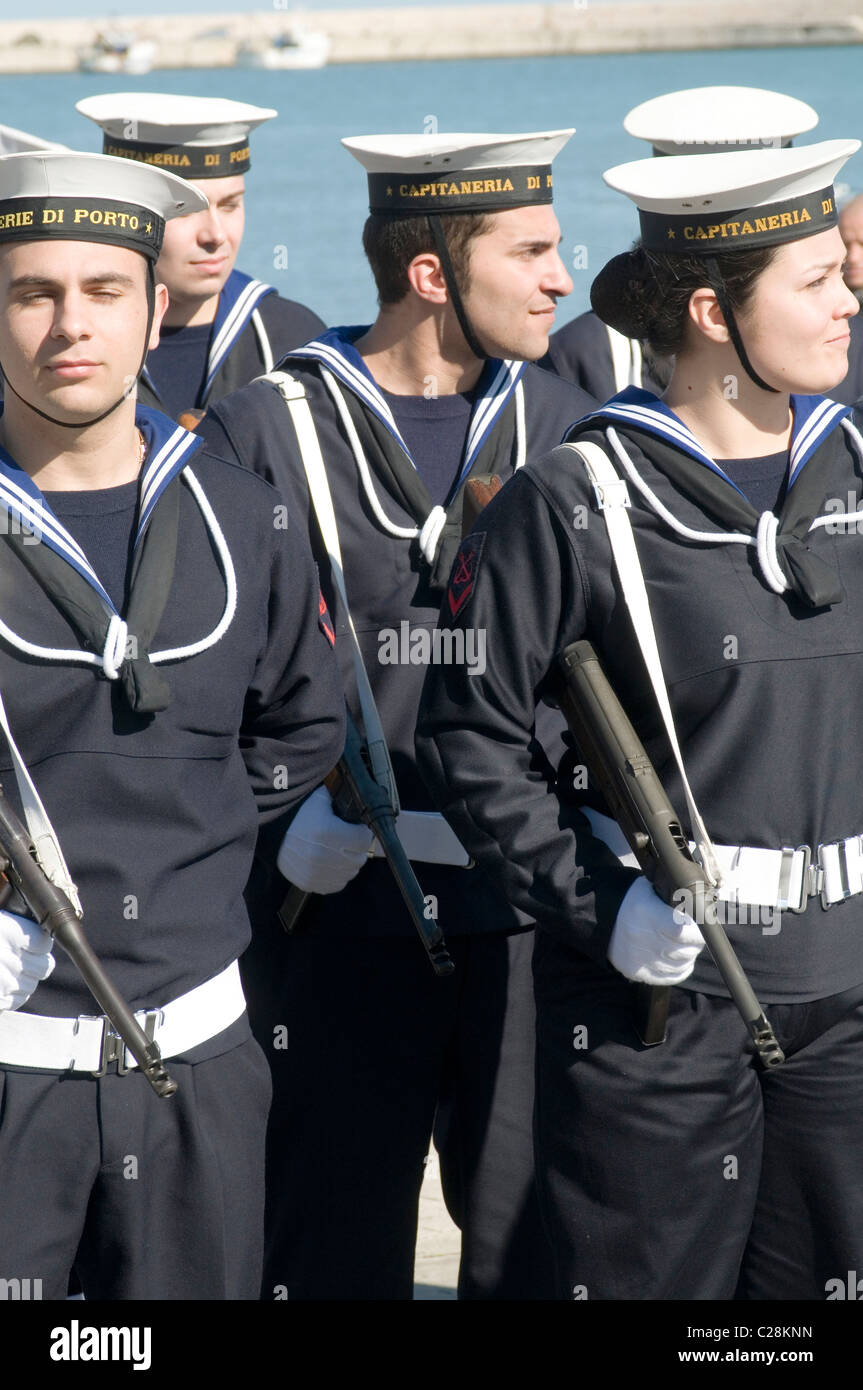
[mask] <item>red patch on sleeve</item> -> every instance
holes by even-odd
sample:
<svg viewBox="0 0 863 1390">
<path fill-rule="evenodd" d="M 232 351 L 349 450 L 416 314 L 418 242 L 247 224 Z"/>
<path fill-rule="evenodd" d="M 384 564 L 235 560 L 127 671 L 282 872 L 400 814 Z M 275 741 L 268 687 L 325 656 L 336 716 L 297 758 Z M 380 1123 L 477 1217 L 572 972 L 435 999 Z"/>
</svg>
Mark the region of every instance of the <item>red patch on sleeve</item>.
<svg viewBox="0 0 863 1390">
<path fill-rule="evenodd" d="M 447 597 L 450 614 L 454 618 L 458 615 L 468 602 L 475 586 L 485 537 L 485 533 L 472 533 L 462 542 L 453 565 Z"/>
<path fill-rule="evenodd" d="M 333 649 L 335 645 L 335 636 L 334 631 L 323 594 L 319 590 L 319 626 Z"/>
</svg>

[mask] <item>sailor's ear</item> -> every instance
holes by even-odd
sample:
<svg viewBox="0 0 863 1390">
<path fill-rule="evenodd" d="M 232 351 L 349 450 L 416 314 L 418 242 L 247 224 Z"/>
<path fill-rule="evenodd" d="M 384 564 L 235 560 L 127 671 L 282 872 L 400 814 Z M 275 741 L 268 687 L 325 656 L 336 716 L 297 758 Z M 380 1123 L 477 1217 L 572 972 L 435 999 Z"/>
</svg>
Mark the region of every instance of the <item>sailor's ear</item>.
<svg viewBox="0 0 863 1390">
<path fill-rule="evenodd" d="M 148 352 L 159 345 L 160 337 L 160 326 L 169 303 L 169 295 L 167 287 L 161 283 L 156 283 L 154 301 L 155 306 L 148 347 Z"/>
<path fill-rule="evenodd" d="M 730 338 L 723 314 L 713 289 L 703 286 L 693 292 L 689 300 L 688 311 L 690 319 L 698 330 L 715 343 L 727 343 Z"/>
<path fill-rule="evenodd" d="M 442 304 L 447 302 L 449 296 L 439 257 L 431 251 L 418 254 L 407 267 L 407 278 L 412 290 L 423 300 L 431 304 Z"/>
</svg>

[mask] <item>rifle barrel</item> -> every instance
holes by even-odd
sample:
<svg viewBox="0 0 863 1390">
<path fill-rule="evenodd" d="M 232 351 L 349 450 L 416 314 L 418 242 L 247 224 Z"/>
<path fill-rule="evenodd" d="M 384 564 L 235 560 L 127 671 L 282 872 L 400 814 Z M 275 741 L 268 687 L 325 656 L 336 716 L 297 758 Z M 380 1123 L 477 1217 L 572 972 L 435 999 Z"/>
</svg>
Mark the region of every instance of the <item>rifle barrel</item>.
<svg viewBox="0 0 863 1390">
<path fill-rule="evenodd" d="M 20 895 L 41 927 L 49 931 L 67 953 L 114 1031 L 126 1045 L 154 1090 L 161 1097 L 166 1098 L 176 1093 L 177 1083 L 171 1079 L 162 1062 L 158 1045 L 147 1038 L 129 1006 L 117 990 L 89 943 L 73 906 L 66 894 L 49 879 L 35 857 L 33 841 L 0 788 L 0 853 L 4 861 L 2 872 Z"/>
<path fill-rule="evenodd" d="M 785 1057 L 718 918 L 715 894 L 706 883 L 700 866 L 694 861 L 674 811 L 635 730 L 607 678 L 592 644 L 583 640 L 567 647 L 558 658 L 565 683 L 561 706 L 590 771 L 642 867 L 664 896 L 683 888 L 698 908 L 698 925 L 721 976 L 750 1033 L 765 1067 L 777 1066 Z M 662 1008 L 661 991 L 668 997 L 667 986 L 653 987 L 648 1003 L 656 1015 Z"/>
</svg>

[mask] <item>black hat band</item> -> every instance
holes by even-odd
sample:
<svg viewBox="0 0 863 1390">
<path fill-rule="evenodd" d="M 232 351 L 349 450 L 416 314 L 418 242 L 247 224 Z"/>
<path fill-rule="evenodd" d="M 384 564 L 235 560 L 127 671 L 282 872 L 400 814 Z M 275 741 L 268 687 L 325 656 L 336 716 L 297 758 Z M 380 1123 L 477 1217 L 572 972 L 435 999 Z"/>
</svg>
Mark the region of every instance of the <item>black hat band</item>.
<svg viewBox="0 0 863 1390">
<path fill-rule="evenodd" d="M 550 164 L 533 166 L 501 167 L 466 171 L 452 170 L 426 175 L 419 173 L 372 173 L 368 175 L 370 211 L 374 213 L 400 212 L 422 214 L 430 211 L 457 212 L 492 210 L 535 204 L 552 203 L 553 180 Z"/>
<path fill-rule="evenodd" d="M 726 251 L 761 246 L 773 246 L 812 235 L 837 225 L 838 221 L 833 187 L 829 186 L 817 192 L 771 204 L 743 210 L 694 216 L 640 211 L 642 242 L 649 249 L 681 254 L 716 254 Z"/>
<path fill-rule="evenodd" d="M 104 134 L 102 154 L 135 160 L 161 168 L 178 176 L 190 179 L 225 177 L 245 173 L 250 167 L 250 150 L 248 136 L 231 144 L 211 145 L 166 145 L 124 140 Z"/>
<path fill-rule="evenodd" d="M 50 239 L 98 242 L 122 246 L 141 252 L 155 261 L 161 248 L 165 223 L 163 218 L 151 210 L 135 204 L 105 199 L 80 198 L 66 195 L 61 197 L 19 198 L 0 200 L 0 242 L 43 240 Z"/>
</svg>

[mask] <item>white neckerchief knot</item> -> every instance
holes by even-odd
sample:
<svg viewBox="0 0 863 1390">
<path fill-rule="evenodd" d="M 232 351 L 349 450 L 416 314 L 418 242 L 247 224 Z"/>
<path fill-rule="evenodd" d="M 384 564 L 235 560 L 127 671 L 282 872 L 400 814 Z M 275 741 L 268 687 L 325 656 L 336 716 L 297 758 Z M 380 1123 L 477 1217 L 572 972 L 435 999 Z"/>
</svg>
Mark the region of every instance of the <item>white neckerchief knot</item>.
<svg viewBox="0 0 863 1390">
<path fill-rule="evenodd" d="M 113 614 L 109 622 L 102 657 L 102 668 L 106 677 L 110 680 L 116 680 L 119 675 L 119 669 L 125 657 L 128 632 L 127 624 L 117 615 Z"/>
<path fill-rule="evenodd" d="M 790 587 L 779 563 L 776 547 L 776 536 L 778 528 L 778 519 L 772 511 L 764 511 L 758 521 L 756 536 L 757 554 L 763 577 L 770 588 L 777 594 L 783 593 Z"/>
<path fill-rule="evenodd" d="M 424 558 L 429 565 L 433 564 L 440 537 L 447 520 L 447 513 L 445 508 L 438 504 L 433 507 L 426 520 L 419 532 L 419 547 Z"/>
</svg>

